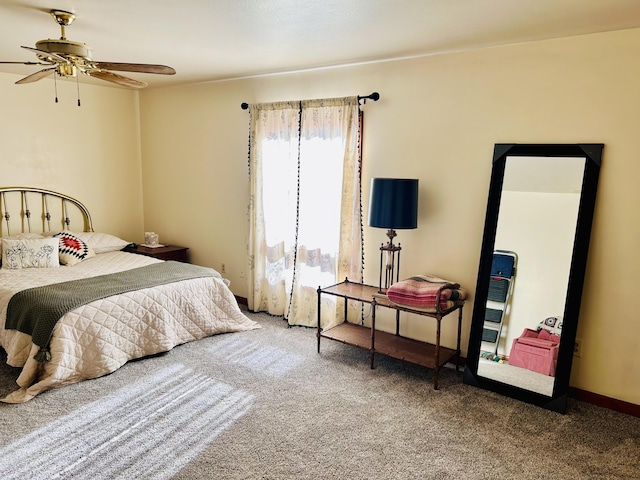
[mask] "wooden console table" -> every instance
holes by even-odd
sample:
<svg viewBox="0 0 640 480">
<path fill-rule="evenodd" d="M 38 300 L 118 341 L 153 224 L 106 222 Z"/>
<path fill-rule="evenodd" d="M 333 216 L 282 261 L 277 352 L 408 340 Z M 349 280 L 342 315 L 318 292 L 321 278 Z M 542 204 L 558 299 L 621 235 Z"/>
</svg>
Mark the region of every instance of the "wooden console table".
<svg viewBox="0 0 640 480">
<path fill-rule="evenodd" d="M 434 389 L 438 390 L 438 377 L 440 368 L 455 357 L 457 371 L 460 363 L 460 344 L 462 321 L 462 305 L 451 308 L 440 313 L 433 313 L 402 307 L 393 303 L 375 286 L 346 281 L 324 288 L 318 288 L 318 306 L 317 349 L 320 354 L 320 338 L 327 338 L 370 351 L 370 368 L 374 369 L 374 357 L 376 353 L 382 354 L 411 363 L 423 366 L 434 370 Z M 399 331 L 400 311 L 435 318 L 437 327 L 435 344 L 428 343 L 400 336 Z M 334 295 L 345 299 L 345 322 L 323 331 L 320 324 L 321 314 L 321 294 Z M 362 325 L 347 322 L 347 300 L 354 300 L 372 305 L 372 323 L 370 328 Z M 457 341 L 455 349 L 440 346 L 441 328 L 441 322 L 443 318 L 457 310 L 458 318 Z M 396 310 L 396 335 L 375 329 L 376 310 L 379 306 Z"/>
</svg>

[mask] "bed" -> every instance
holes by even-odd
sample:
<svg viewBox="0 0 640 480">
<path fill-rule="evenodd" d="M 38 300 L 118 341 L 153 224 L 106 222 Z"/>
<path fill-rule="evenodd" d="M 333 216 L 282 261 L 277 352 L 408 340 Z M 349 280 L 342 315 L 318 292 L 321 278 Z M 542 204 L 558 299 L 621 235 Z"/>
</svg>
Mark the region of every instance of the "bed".
<svg viewBox="0 0 640 480">
<path fill-rule="evenodd" d="M 0 346 L 7 352 L 7 364 L 21 368 L 16 390 L 0 400 L 6 403 L 24 403 L 46 390 L 112 373 L 130 360 L 167 351 L 178 345 L 213 335 L 255 329 L 261 327 L 242 313 L 225 279 L 213 269 L 157 259 L 120 251 L 128 242 L 108 233 L 94 232 L 90 214 L 82 203 L 64 194 L 37 188 L 0 187 L 2 266 L 0 270 Z M 47 317 L 56 316 L 50 326 L 43 328 Z"/>
</svg>

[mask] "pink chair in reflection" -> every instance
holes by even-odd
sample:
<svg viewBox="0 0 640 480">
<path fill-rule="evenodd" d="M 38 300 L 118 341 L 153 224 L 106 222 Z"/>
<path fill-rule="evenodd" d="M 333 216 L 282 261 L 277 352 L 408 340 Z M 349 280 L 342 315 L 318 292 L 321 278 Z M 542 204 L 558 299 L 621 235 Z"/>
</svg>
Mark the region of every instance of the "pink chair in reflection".
<svg viewBox="0 0 640 480">
<path fill-rule="evenodd" d="M 538 331 L 526 328 L 521 336 L 513 340 L 512 347 L 509 354 L 508 363 L 515 366 L 522 367 L 535 372 L 550 376 L 555 376 L 560 336 L 549 332 L 548 330 L 542 329 Z"/>
</svg>

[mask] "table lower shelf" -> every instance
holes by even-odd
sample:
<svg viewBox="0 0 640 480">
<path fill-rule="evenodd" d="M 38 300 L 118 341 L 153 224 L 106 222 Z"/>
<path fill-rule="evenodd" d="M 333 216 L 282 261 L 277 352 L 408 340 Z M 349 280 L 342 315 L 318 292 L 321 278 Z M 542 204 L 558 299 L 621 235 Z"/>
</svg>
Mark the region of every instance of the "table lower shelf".
<svg viewBox="0 0 640 480">
<path fill-rule="evenodd" d="M 440 368 L 457 355 L 457 351 L 440 346 L 439 362 L 436 366 L 435 345 L 381 331 L 376 329 L 374 348 L 373 352 L 432 369 Z M 371 351 L 371 328 L 346 322 L 320 332 L 321 337 L 330 339 Z"/>
</svg>

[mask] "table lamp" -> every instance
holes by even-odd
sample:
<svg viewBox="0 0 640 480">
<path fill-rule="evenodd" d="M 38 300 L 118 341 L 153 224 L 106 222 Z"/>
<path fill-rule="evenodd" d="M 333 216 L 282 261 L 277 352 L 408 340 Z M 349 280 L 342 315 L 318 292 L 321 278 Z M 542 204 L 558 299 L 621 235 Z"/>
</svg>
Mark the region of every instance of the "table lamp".
<svg viewBox="0 0 640 480">
<path fill-rule="evenodd" d="M 384 290 L 388 289 L 394 282 L 394 271 L 396 283 L 399 279 L 400 244 L 394 245 L 393 240 L 397 235 L 395 229 L 417 229 L 418 189 L 418 179 L 384 178 L 372 178 L 371 185 L 368 225 L 372 227 L 388 229 L 386 234 L 389 239 L 387 244 L 381 244 L 380 251 L 380 271 L 379 290 L 383 293 L 383 271 L 384 273 Z M 386 262 L 382 261 L 386 252 Z"/>
</svg>

